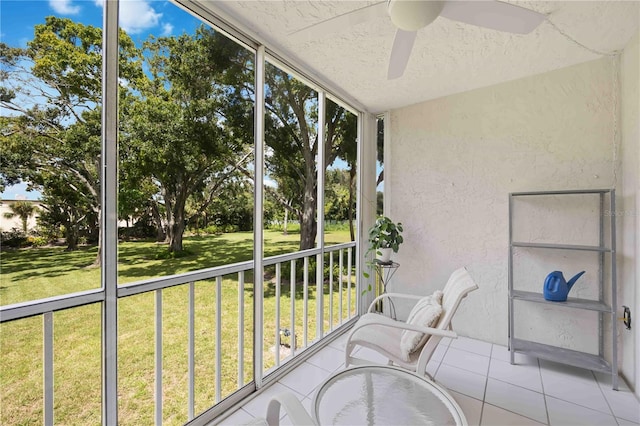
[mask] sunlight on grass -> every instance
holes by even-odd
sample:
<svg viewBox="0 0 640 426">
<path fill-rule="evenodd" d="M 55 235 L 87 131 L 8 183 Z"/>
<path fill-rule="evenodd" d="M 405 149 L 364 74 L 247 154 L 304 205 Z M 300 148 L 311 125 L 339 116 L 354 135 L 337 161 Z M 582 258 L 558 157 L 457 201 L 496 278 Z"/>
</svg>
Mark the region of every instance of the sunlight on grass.
<svg viewBox="0 0 640 426">
<path fill-rule="evenodd" d="M 63 424 L 98 424 L 101 417 L 101 312 L 99 303 L 54 313 L 54 344 L 55 422 Z M 119 424 L 152 424 L 154 417 L 155 319 L 156 305 L 155 292 L 120 299 L 118 306 L 118 358 Z M 2 252 L 2 280 L 0 284 L 0 303 L 4 305 L 99 287 L 100 268 L 89 268 L 97 253 L 94 247 L 68 253 L 56 247 Z M 42 316 L 0 324 L 0 397 L 3 407 L 0 414 L 0 424 L 40 424 L 43 418 L 42 363 Z M 183 258 L 157 260 L 156 255 L 167 247 L 151 242 L 124 242 L 118 246 L 119 284 L 250 260 L 253 254 L 253 234 L 249 232 L 185 238 L 185 247 L 195 254 Z M 165 424 L 182 424 L 187 421 L 188 379 L 188 314 L 189 284 L 162 290 L 163 354 L 163 416 Z M 239 317 L 238 275 L 225 276 L 222 282 L 221 343 L 222 372 L 221 397 L 226 397 L 238 388 L 239 346 L 239 326 L 244 329 L 244 364 L 242 384 L 250 383 L 253 376 L 253 273 L 246 273 L 244 289 L 244 319 Z M 215 404 L 216 312 L 216 281 L 195 282 L 195 412 L 199 413 Z M 266 371 L 276 365 L 274 345 L 277 328 L 275 321 L 275 279 L 268 273 L 264 285 L 264 366 Z M 265 230 L 265 257 L 297 251 L 299 235 Z M 315 273 L 309 273 L 307 338 L 311 341 L 316 335 L 316 300 Z M 301 347 L 304 329 L 302 277 L 298 273 L 295 298 L 297 348 Z M 281 328 L 291 328 L 290 319 L 291 294 L 287 272 L 283 273 L 281 283 Z M 338 271 L 334 271 L 333 302 L 333 329 L 341 322 L 337 278 Z M 334 231 L 325 234 L 326 245 L 349 241 L 348 231 Z M 351 307 L 347 309 L 346 275 L 342 295 L 344 305 L 343 318 L 355 311 L 356 290 L 351 286 Z M 329 285 L 324 282 L 324 331 L 329 331 Z"/>
</svg>

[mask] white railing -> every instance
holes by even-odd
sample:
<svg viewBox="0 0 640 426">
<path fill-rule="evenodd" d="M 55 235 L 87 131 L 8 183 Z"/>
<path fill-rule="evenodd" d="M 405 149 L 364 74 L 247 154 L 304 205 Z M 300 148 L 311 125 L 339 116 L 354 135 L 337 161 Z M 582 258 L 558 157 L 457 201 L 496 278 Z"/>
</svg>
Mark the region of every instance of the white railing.
<svg viewBox="0 0 640 426">
<path fill-rule="evenodd" d="M 356 316 L 356 292 L 352 263 L 355 241 L 332 246 L 265 258 L 263 264 L 264 271 L 273 271 L 273 282 L 263 282 L 263 286 L 273 286 L 274 300 L 273 315 L 265 313 L 262 323 L 264 334 L 263 348 L 257 348 L 263 355 L 252 359 L 263 359 L 262 376 L 270 374 L 347 321 Z M 238 321 L 237 328 L 237 370 L 236 391 L 256 380 L 246 379 L 245 354 L 248 349 L 244 344 L 246 335 L 258 322 L 248 324 L 245 308 L 246 274 L 253 272 L 254 262 L 248 261 L 176 275 L 156 278 L 118 286 L 118 299 L 153 292 L 155 300 L 155 329 L 154 418 L 157 425 L 161 424 L 163 417 L 163 370 L 167 368 L 163 361 L 163 290 L 184 285 L 188 293 L 188 347 L 186 353 L 188 369 L 186 410 L 189 421 L 199 415 L 195 407 L 196 393 L 196 283 L 215 280 L 215 359 L 215 405 L 224 399 L 222 378 L 223 360 L 223 303 L 232 303 L 222 299 L 223 286 L 237 286 Z M 103 301 L 102 289 L 0 307 L 0 323 L 41 315 L 43 319 L 43 411 L 44 424 L 54 424 L 54 359 L 55 351 L 53 335 L 54 312 Z M 315 297 L 315 316 L 310 314 L 310 299 Z M 289 269 L 289 283 L 283 278 L 283 269 Z M 316 322 L 315 335 L 310 336 L 310 325 Z M 287 294 L 290 300 L 288 305 L 280 303 Z M 297 291 L 302 291 L 302 300 L 296 300 Z M 282 337 L 289 337 L 288 348 Z M 334 256 L 338 256 L 337 268 Z M 232 280 L 222 278 L 234 276 Z"/>
</svg>

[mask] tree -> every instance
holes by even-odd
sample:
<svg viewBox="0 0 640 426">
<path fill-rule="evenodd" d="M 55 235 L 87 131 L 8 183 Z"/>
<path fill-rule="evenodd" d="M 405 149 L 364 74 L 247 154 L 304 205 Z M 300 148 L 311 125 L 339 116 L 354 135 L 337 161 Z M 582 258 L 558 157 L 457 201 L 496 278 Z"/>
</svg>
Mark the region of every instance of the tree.
<svg viewBox="0 0 640 426">
<path fill-rule="evenodd" d="M 27 231 L 28 219 L 36 212 L 37 208 L 34 204 L 27 201 L 17 201 L 8 205 L 11 211 L 4 214 L 4 217 L 10 219 L 17 216 L 21 220 L 22 224 L 22 230 L 26 235 Z"/>
<path fill-rule="evenodd" d="M 98 234 L 101 211 L 99 192 L 100 184 L 99 164 L 101 129 L 102 29 L 51 16 L 43 24 L 36 25 L 34 37 L 25 50 L 0 44 L 3 89 L 0 93 L 0 106 L 11 115 L 3 117 L 3 127 L 0 139 L 3 154 L 8 153 L 8 169 L 2 171 L 3 180 L 19 178 L 36 186 L 55 200 L 54 204 L 62 208 L 58 212 L 76 212 L 64 221 L 75 224 L 77 217 L 97 216 L 97 220 L 87 224 Z M 120 79 L 133 87 L 142 74 L 137 50 L 127 34 L 120 30 Z M 99 249 L 95 264 L 100 261 Z M 62 193 L 69 198 L 59 198 Z M 72 249 L 74 245 L 72 241 L 68 248 Z M 80 207 L 87 209 L 78 213 Z M 56 175 L 60 178 L 52 179 Z"/>
<path fill-rule="evenodd" d="M 347 213 L 347 219 L 349 223 L 350 235 L 351 240 L 355 242 L 355 233 L 354 224 L 356 204 L 355 196 L 356 192 L 357 152 L 357 116 L 351 113 L 344 108 L 331 101 L 327 101 L 327 114 L 329 118 L 327 120 L 327 138 L 333 142 L 330 143 L 334 146 L 335 154 L 334 158 L 341 158 L 347 163 L 349 180 L 343 184 L 348 190 Z M 333 161 L 330 156 L 325 161 Z M 334 123 L 333 128 L 330 123 Z M 324 163 L 329 165 L 332 163 Z"/>
<path fill-rule="evenodd" d="M 300 250 L 314 248 L 317 231 L 317 165 L 316 160 L 318 151 L 317 118 L 317 94 L 314 90 L 284 71 L 272 66 L 266 66 L 266 106 L 268 113 L 265 119 L 265 141 L 270 150 L 267 170 L 277 183 L 277 189 L 267 187 L 267 193 L 275 199 L 284 207 L 296 215 L 300 223 Z M 341 146 L 344 139 L 342 130 L 345 125 L 346 116 L 343 109 L 335 104 L 328 102 L 324 147 L 325 157 L 323 162 L 319 165 L 322 172 L 344 152 Z"/>
<path fill-rule="evenodd" d="M 250 158 L 249 144 L 254 139 L 246 137 L 248 131 L 252 136 L 251 106 L 242 95 L 245 83 L 252 81 L 251 54 L 231 40 L 207 27 L 201 26 L 193 35 L 185 34 L 178 37 L 152 38 L 143 45 L 149 72 L 147 80 L 139 89 L 139 96 L 132 105 L 124 125 L 123 143 L 127 160 L 139 166 L 142 175 L 149 177 L 156 187 L 166 215 L 169 252 L 183 251 L 183 235 L 188 218 L 185 209 L 188 198 L 199 192 L 214 194 L 224 181 Z"/>
</svg>

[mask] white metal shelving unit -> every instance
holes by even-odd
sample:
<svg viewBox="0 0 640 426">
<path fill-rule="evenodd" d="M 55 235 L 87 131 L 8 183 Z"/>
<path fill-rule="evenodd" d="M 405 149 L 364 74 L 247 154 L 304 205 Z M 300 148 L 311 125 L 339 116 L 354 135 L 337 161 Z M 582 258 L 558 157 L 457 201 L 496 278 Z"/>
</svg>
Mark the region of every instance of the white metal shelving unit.
<svg viewBox="0 0 640 426">
<path fill-rule="evenodd" d="M 616 311 L 615 309 L 617 296 L 616 292 L 615 217 L 615 190 L 611 189 L 593 190 L 546 191 L 538 192 L 518 192 L 509 194 L 509 274 L 508 278 L 509 302 L 509 344 L 511 364 L 515 363 L 515 353 L 519 352 L 538 358 L 611 374 L 613 390 L 618 388 Z M 526 242 L 513 240 L 514 198 L 525 197 L 562 195 L 591 194 L 599 197 L 599 245 L 582 245 Z M 546 250 L 561 250 L 594 252 L 598 254 L 599 270 L 598 284 L 599 290 L 599 300 L 575 298 L 570 297 L 564 302 L 554 302 L 545 300 L 542 293 L 514 289 L 514 274 L 513 267 L 514 249 L 519 247 Z M 515 336 L 514 301 L 522 301 L 541 304 L 546 304 L 558 307 L 594 311 L 598 313 L 599 332 L 599 354 L 597 355 L 536 342 Z M 604 347 L 604 318 L 610 315 L 611 325 L 611 361 L 605 360 Z M 611 283 L 611 303 L 605 302 L 605 256 L 610 256 L 609 278 Z M 608 198 L 609 218 L 605 214 L 606 198 Z M 605 226 L 609 226 L 607 239 L 605 235 Z"/>
</svg>

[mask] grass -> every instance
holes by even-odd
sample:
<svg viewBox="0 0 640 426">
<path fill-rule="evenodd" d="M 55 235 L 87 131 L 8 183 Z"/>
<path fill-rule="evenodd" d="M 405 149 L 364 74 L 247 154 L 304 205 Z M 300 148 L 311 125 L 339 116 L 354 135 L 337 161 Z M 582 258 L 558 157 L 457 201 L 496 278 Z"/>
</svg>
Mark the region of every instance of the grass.
<svg viewBox="0 0 640 426">
<path fill-rule="evenodd" d="M 54 313 L 54 419 L 59 424 L 99 424 L 101 419 L 101 316 L 99 303 Z M 155 310 L 155 292 L 120 299 L 118 314 L 118 348 L 119 424 L 152 424 L 154 416 Z M 86 248 L 72 253 L 58 248 L 41 248 L 2 253 L 2 274 L 0 280 L 0 303 L 3 305 L 100 287 L 100 269 L 89 267 L 96 256 L 96 248 Z M 40 424 L 43 418 L 42 353 L 43 320 L 41 316 L 0 324 L 0 425 Z M 235 233 L 212 236 L 187 237 L 184 246 L 194 254 L 177 259 L 156 259 L 166 247 L 150 242 L 126 242 L 119 245 L 118 279 L 120 284 L 252 259 L 253 233 Z M 162 292 L 163 396 L 164 424 L 182 424 L 187 420 L 188 376 L 187 356 L 188 340 L 188 285 L 166 289 Z M 238 388 L 238 326 L 244 324 L 244 383 L 251 381 L 253 370 L 253 277 L 247 273 L 244 289 L 244 322 L 239 319 L 237 276 L 224 277 L 222 284 L 221 397 L 227 396 Z M 215 280 L 195 282 L 195 412 L 200 412 L 216 403 L 215 376 L 216 284 Z M 275 344 L 275 285 L 272 280 L 264 280 L 264 366 L 267 370 L 275 365 L 275 356 L 271 349 Z M 265 256 L 297 251 L 299 235 L 265 231 Z M 316 296 L 315 275 L 309 274 L 308 340 L 314 340 L 316 327 Z M 301 277 L 299 273 L 295 296 L 296 318 L 295 331 L 300 347 L 304 331 Z M 290 289 L 284 271 L 281 295 L 282 327 L 289 328 Z M 348 230 L 325 233 L 326 244 L 349 241 Z M 333 289 L 333 326 L 338 323 L 338 293 Z M 324 284 L 324 306 L 329 304 L 329 290 Z M 325 307 L 324 329 L 329 330 L 329 313 Z M 352 287 L 350 312 L 355 310 L 355 291 Z M 347 294 L 345 289 L 342 294 L 345 305 L 342 315 L 347 316 Z"/>
</svg>

